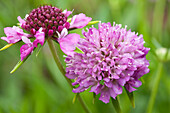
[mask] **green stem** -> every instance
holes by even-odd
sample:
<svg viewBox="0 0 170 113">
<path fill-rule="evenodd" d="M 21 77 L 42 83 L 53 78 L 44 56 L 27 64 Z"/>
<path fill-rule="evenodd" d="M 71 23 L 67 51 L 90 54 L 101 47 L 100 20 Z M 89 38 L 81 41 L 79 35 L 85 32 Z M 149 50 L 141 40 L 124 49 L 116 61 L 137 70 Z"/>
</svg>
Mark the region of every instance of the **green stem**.
<svg viewBox="0 0 170 113">
<path fill-rule="evenodd" d="M 72 85 L 72 84 L 71 80 L 66 77 L 65 74 L 66 74 L 65 70 L 62 65 L 59 59 L 59 57 L 57 53 L 54 45 L 51 39 L 48 39 L 47 41 L 50 49 L 53 57 L 55 61 L 56 65 L 57 65 L 60 71 L 67 81 L 72 88 L 74 88 Z M 79 94 L 77 96 L 79 101 L 81 105 L 85 111 L 86 113 L 90 113 L 89 109 L 88 108 Z"/>
<path fill-rule="evenodd" d="M 147 110 L 147 113 L 152 113 L 153 106 L 154 106 L 156 96 L 158 89 L 158 88 L 162 74 L 163 67 L 163 63 L 161 62 L 159 62 L 157 73 L 155 80 L 155 84 L 154 82 L 153 86 L 150 98 Z"/>
<path fill-rule="evenodd" d="M 77 97 L 81 105 L 84 109 L 86 113 L 91 113 L 86 105 L 80 95 L 79 93 L 77 96 Z"/>
<path fill-rule="evenodd" d="M 119 101 L 117 97 L 116 98 L 116 99 L 111 98 L 112 102 L 113 105 L 117 113 L 122 113 L 121 110 L 119 103 Z"/>
</svg>

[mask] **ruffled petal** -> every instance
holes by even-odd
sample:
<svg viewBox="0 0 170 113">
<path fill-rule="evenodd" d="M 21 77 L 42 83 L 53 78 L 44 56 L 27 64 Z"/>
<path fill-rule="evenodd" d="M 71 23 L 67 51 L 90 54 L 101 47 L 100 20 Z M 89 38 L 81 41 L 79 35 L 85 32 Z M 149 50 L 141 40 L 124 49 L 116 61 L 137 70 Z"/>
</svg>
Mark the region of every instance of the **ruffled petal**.
<svg viewBox="0 0 170 113">
<path fill-rule="evenodd" d="M 74 33 L 70 34 L 63 38 L 59 38 L 58 42 L 59 42 L 61 50 L 66 54 L 72 56 L 73 56 L 75 52 L 74 51 L 76 48 L 76 46 L 80 38 L 80 35 L 76 34 L 77 33 Z"/>
<path fill-rule="evenodd" d="M 73 16 L 70 24 L 70 28 L 82 28 L 86 26 L 92 19 L 93 18 L 87 17 L 86 16 L 86 15 L 82 13 L 79 14 L 74 16 Z"/>
<path fill-rule="evenodd" d="M 29 37 L 33 36 L 32 35 L 24 33 L 23 30 L 18 27 L 14 26 L 12 27 L 8 27 L 4 28 L 4 31 L 7 37 L 1 37 L 1 39 L 7 41 L 7 43 L 12 44 L 10 43 L 15 43 L 19 41 L 20 41 L 22 36 Z"/>
<path fill-rule="evenodd" d="M 26 23 L 26 21 L 19 16 L 17 18 L 21 25 Z"/>
<path fill-rule="evenodd" d="M 67 17 L 71 14 L 72 14 L 72 11 L 67 11 L 67 9 L 66 9 L 61 13 L 65 14 L 66 18 Z"/>
<path fill-rule="evenodd" d="M 101 91 L 101 94 L 99 100 L 103 101 L 105 103 L 109 103 L 110 99 L 110 93 L 108 88 L 107 90 L 105 89 Z"/>
<path fill-rule="evenodd" d="M 36 38 L 33 43 L 34 47 L 37 47 L 38 42 L 39 43 L 43 46 L 45 39 L 45 34 L 46 33 L 42 32 L 42 28 L 40 28 L 38 32 L 37 30 L 37 33 L 34 35 Z"/>
<path fill-rule="evenodd" d="M 25 44 L 21 46 L 20 50 L 21 56 L 20 54 L 21 60 L 21 61 L 25 59 L 33 50 L 33 46 L 30 46 L 29 44 Z"/>
</svg>

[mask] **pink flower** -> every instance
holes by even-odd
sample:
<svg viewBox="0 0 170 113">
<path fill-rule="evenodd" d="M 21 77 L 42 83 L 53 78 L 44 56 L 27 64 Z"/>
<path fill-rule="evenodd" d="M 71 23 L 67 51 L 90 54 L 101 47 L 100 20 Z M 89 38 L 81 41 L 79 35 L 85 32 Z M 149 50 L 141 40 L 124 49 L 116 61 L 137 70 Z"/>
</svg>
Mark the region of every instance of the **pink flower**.
<svg viewBox="0 0 170 113">
<path fill-rule="evenodd" d="M 14 27 L 8 27 L 4 28 L 4 31 L 7 37 L 1 37 L 1 39 L 6 41 L 7 43 L 12 44 L 10 43 L 15 43 L 19 41 L 20 41 L 22 36 L 29 37 L 33 36 L 32 35 L 24 33 L 22 29 L 18 28 L 20 27 L 12 26 Z"/>
<path fill-rule="evenodd" d="M 82 13 L 79 14 L 74 16 L 73 17 L 70 24 L 70 28 L 82 28 L 86 26 L 92 19 L 93 18 L 87 17 L 86 16 L 86 15 Z"/>
<path fill-rule="evenodd" d="M 21 52 L 20 58 L 21 56 L 21 61 L 23 61 L 31 52 L 32 54 L 33 48 L 34 50 L 33 43 L 29 40 L 31 39 L 26 38 L 28 37 L 22 36 L 22 41 L 27 44 L 22 45 L 20 49 L 20 54 Z"/>
<path fill-rule="evenodd" d="M 76 48 L 76 46 L 80 38 L 80 35 L 76 34 L 77 33 L 68 34 L 68 32 L 66 28 L 64 28 L 61 33 L 60 35 L 57 31 L 59 37 L 58 41 L 60 45 L 60 47 L 63 52 L 68 55 L 73 56 L 75 52 L 74 51 Z"/>
<path fill-rule="evenodd" d="M 73 90 L 74 93 L 79 93 L 91 88 L 90 92 L 95 92 L 97 96 L 100 92 L 99 100 L 103 101 L 105 103 L 109 103 L 111 97 L 115 99 L 117 95 L 122 94 L 124 86 L 127 90 L 127 91 L 131 92 L 135 90 L 143 84 L 139 79 L 145 74 L 149 73 L 149 61 L 147 61 L 146 56 L 150 49 L 145 47 L 144 46 L 144 41 L 142 35 L 138 35 L 131 31 L 121 27 L 121 24 L 113 24 L 113 26 L 109 23 L 99 23 L 98 29 L 93 27 L 88 29 L 87 32 L 83 31 L 84 39 L 80 39 L 77 46 L 80 49 L 84 52 L 84 54 L 76 53 L 72 56 L 67 56 L 65 60 L 67 66 L 66 69 L 66 76 L 70 79 L 74 79 L 75 82 L 72 83 L 73 86 L 77 85 Z"/>
<path fill-rule="evenodd" d="M 45 39 L 45 34 L 46 33 L 42 32 L 42 28 L 40 28 L 36 33 L 34 36 L 36 37 L 36 38 L 33 43 L 34 47 L 37 47 L 38 42 L 39 43 L 43 46 Z"/>
</svg>

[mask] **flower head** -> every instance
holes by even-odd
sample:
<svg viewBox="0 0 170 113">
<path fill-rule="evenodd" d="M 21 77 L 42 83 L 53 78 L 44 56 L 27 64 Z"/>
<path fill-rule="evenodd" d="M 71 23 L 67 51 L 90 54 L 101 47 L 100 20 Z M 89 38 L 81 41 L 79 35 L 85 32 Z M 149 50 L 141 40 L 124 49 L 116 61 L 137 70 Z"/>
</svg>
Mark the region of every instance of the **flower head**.
<svg viewBox="0 0 170 113">
<path fill-rule="evenodd" d="M 67 18 L 70 13 L 69 12 L 67 13 L 63 13 L 62 10 L 56 7 L 51 6 L 47 5 L 43 6 L 41 6 L 36 9 L 33 9 L 30 13 L 28 17 L 27 15 L 26 22 L 26 23 L 20 26 L 24 29 L 32 33 L 32 34 L 36 33 L 33 31 L 37 31 L 42 27 L 44 32 L 46 33 L 46 36 L 52 36 L 56 34 L 56 31 L 61 32 L 63 28 L 67 28 L 68 30 L 69 26 L 69 23 L 67 22 Z M 67 12 L 66 10 L 65 12 Z"/>
<path fill-rule="evenodd" d="M 148 65 L 149 67 L 149 63 L 146 59 L 146 55 L 150 49 L 143 46 L 144 42 L 142 35 L 138 35 L 125 28 L 121 28 L 121 25 L 117 25 L 113 24 L 113 26 L 109 23 L 100 23 L 98 29 L 94 28 L 89 28 L 87 32 L 83 31 L 83 35 L 85 36 L 85 39 L 81 39 L 78 44 L 78 47 L 85 53 L 83 54 L 75 53 L 74 56 L 67 56 L 65 60 L 67 64 L 66 71 L 66 76 L 71 79 L 75 79 L 74 85 L 78 85 L 78 87 L 72 90 L 75 93 L 79 93 L 91 87 L 91 91 L 97 94 L 101 93 L 99 100 L 101 100 L 106 103 L 110 102 L 109 101 L 110 97 L 114 98 L 118 95 L 122 93 L 122 89 L 123 85 L 130 93 L 136 89 L 133 87 L 139 87 L 142 83 L 138 79 L 145 74 L 149 72 Z"/>
</svg>

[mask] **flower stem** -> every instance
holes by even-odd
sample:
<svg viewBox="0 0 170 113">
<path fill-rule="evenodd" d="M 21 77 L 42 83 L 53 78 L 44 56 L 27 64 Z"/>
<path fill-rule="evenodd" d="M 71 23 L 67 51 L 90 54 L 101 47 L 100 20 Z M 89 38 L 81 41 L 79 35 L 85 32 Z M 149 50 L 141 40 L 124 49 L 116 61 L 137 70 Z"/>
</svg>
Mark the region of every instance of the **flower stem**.
<svg viewBox="0 0 170 113">
<path fill-rule="evenodd" d="M 155 84 L 154 82 L 153 86 L 150 98 L 147 110 L 147 113 L 152 113 L 152 111 L 154 104 L 156 96 L 158 89 L 158 88 L 162 74 L 163 67 L 163 63 L 161 62 L 159 62 L 157 74 L 155 80 Z"/>
<path fill-rule="evenodd" d="M 51 39 L 48 39 L 47 41 L 50 49 L 53 57 L 55 61 L 55 62 L 58 67 L 60 71 L 67 81 L 72 88 L 74 88 L 72 85 L 72 84 L 71 80 L 66 77 L 65 74 L 66 74 L 65 70 L 62 65 L 59 59 L 59 57 L 57 53 L 54 45 Z M 79 94 L 78 93 L 77 97 L 81 105 L 85 111 L 86 113 L 90 113 L 90 112 L 88 108 Z"/>
</svg>

